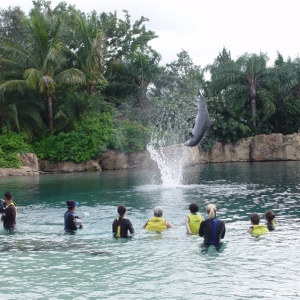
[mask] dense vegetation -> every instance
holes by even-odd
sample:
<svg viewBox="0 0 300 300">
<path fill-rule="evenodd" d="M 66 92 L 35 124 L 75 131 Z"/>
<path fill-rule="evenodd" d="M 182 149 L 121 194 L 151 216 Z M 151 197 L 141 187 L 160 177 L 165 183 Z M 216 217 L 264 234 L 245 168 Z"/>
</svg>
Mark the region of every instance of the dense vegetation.
<svg viewBox="0 0 300 300">
<path fill-rule="evenodd" d="M 266 53 L 253 54 L 245 53 L 235 60 L 226 48 L 222 49 L 212 64 L 202 68 L 194 64 L 188 53 L 182 49 L 177 60 L 165 66 L 160 65 L 161 55 L 149 46 L 149 41 L 157 37 L 153 31 L 145 29 L 147 20 L 144 16 L 132 24 L 129 13 L 125 10 L 123 18 L 118 18 L 116 13 L 99 13 L 95 11 L 86 14 L 62 2 L 52 9 L 50 1 L 33 1 L 33 7 L 27 16 L 18 6 L 0 10 L 0 167 L 16 167 L 21 163 L 15 153 L 33 151 L 40 157 L 54 162 L 68 160 L 79 162 L 94 158 L 100 158 L 105 149 L 118 149 L 128 153 L 145 149 L 147 144 L 154 135 L 167 144 L 186 141 L 197 111 L 197 96 L 199 88 L 204 90 L 211 118 L 215 120 L 214 126 L 210 129 L 201 145 L 206 150 L 216 141 L 233 143 L 241 138 L 264 133 L 280 133 L 287 134 L 298 132 L 300 125 L 300 58 L 284 60 L 280 52 L 272 67 L 268 66 L 268 58 Z M 205 71 L 210 75 L 210 80 L 204 81 Z"/>
</svg>

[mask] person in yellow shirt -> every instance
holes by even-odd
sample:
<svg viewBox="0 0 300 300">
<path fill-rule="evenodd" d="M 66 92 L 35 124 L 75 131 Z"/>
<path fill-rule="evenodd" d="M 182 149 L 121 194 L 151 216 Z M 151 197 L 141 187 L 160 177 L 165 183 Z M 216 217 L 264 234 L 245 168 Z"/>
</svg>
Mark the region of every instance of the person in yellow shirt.
<svg viewBox="0 0 300 300">
<path fill-rule="evenodd" d="M 164 219 L 162 218 L 163 212 L 163 210 L 161 206 L 158 206 L 154 208 L 154 217 L 150 218 L 143 226 L 143 228 L 144 228 L 151 231 L 156 231 L 160 232 L 163 231 L 168 228 L 173 228 L 173 225 Z"/>
<path fill-rule="evenodd" d="M 259 214 L 255 213 L 252 213 L 250 217 L 250 219 L 252 226 L 248 228 L 247 232 L 257 236 L 262 235 L 268 233 L 268 230 L 267 225 L 261 225 L 259 224 L 260 220 L 260 218 Z"/>
<path fill-rule="evenodd" d="M 198 234 L 200 225 L 203 220 L 202 216 L 199 214 L 198 213 L 199 209 L 197 204 L 196 203 L 192 203 L 189 205 L 190 215 L 185 218 L 185 223 L 187 234 Z"/>
</svg>

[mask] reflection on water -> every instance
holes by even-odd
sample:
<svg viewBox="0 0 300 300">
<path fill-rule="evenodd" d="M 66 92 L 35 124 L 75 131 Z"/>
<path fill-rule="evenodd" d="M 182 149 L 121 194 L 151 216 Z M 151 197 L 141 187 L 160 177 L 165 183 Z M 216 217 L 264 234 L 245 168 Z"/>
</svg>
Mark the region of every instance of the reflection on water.
<svg viewBox="0 0 300 300">
<path fill-rule="evenodd" d="M 109 171 L 100 173 L 91 173 L 48 175 L 37 177 L 0 178 L 0 197 L 7 189 L 12 191 L 19 206 L 18 231 L 13 235 L 0 230 L 0 250 L 3 255 L 0 279 L 10 282 L 10 286 L 2 285 L 0 292 L 0 299 L 177 299 L 206 298 L 236 299 L 259 298 L 281 299 L 286 295 L 295 299 L 300 291 L 298 287 L 298 268 L 300 261 L 299 210 L 300 162 L 278 162 L 274 163 L 248 163 L 200 165 L 185 169 L 181 186 L 163 187 L 156 171 L 142 170 Z M 201 251 L 201 239 L 197 236 L 189 236 L 185 234 L 184 220 L 191 202 L 198 202 L 202 216 L 207 204 L 213 202 L 218 208 L 218 216 L 226 221 L 226 235 L 224 241 L 224 248 L 220 253 L 211 248 L 206 254 Z M 260 238 L 253 238 L 245 232 L 250 225 L 249 218 L 252 212 L 264 213 L 268 209 L 274 210 L 278 227 L 276 231 Z M 117 206 L 122 203 L 128 207 L 127 215 L 138 233 L 130 240 L 115 240 L 111 234 L 111 224 L 116 215 Z M 77 213 L 83 217 L 85 228 L 72 236 L 63 234 L 63 215 L 65 211 L 65 202 L 69 199 L 76 199 L 80 204 Z M 165 218 L 176 227 L 160 234 L 147 232 L 141 228 L 144 222 L 153 215 L 153 208 L 157 205 L 163 206 Z"/>
</svg>

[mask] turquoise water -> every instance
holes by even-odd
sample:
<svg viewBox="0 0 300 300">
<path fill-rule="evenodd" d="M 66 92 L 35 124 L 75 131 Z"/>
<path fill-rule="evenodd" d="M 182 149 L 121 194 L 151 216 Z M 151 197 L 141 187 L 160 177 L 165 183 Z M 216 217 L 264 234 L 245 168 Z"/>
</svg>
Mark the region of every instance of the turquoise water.
<svg viewBox="0 0 300 300">
<path fill-rule="evenodd" d="M 92 172 L 71 174 L 41 175 L 37 177 L 13 177 L 0 179 L 0 192 L 1 198 L 6 190 L 12 191 L 19 208 L 17 233 L 11 236 L 0 229 L 0 250 L 2 255 L 0 299 L 217 299 L 265 299 L 300 298 L 299 282 L 300 246 L 299 224 L 300 208 L 299 192 L 300 188 L 300 162 L 260 163 L 247 163 L 199 165 L 185 169 L 182 184 L 175 187 L 162 187 L 159 172 L 146 170 Z M 211 248 L 207 253 L 200 252 L 202 239 L 196 236 L 189 236 L 185 234 L 184 217 L 189 214 L 188 207 L 191 202 L 198 202 L 203 217 L 207 203 L 214 203 L 218 209 L 218 216 L 226 222 L 225 246 L 220 253 Z M 277 231 L 260 238 L 255 238 L 245 232 L 250 225 L 249 217 L 252 212 L 264 213 L 268 209 L 273 209 L 276 215 Z M 134 238 L 127 240 L 115 240 L 111 234 L 111 226 L 119 204 L 125 204 L 128 209 L 127 217 L 131 220 L 136 231 Z M 67 199 L 74 199 L 81 203 L 76 212 L 83 217 L 85 228 L 72 237 L 62 234 L 65 203 Z M 164 217 L 176 227 L 160 234 L 147 232 L 141 228 L 146 220 L 153 215 L 153 208 L 160 204 L 164 209 Z"/>
</svg>

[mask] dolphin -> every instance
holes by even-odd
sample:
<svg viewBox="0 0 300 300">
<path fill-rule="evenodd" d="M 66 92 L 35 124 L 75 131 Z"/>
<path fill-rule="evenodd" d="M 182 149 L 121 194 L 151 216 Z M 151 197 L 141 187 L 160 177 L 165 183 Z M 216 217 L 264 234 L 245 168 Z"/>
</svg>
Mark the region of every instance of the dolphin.
<svg viewBox="0 0 300 300">
<path fill-rule="evenodd" d="M 199 92 L 198 113 L 196 117 L 194 126 L 192 132 L 193 133 L 189 133 L 190 137 L 190 139 L 184 143 L 185 146 L 192 147 L 196 146 L 202 139 L 204 136 L 206 131 L 212 126 L 214 122 L 209 119 L 209 117 L 205 98 L 204 97 L 201 92 L 200 90 Z"/>
</svg>

